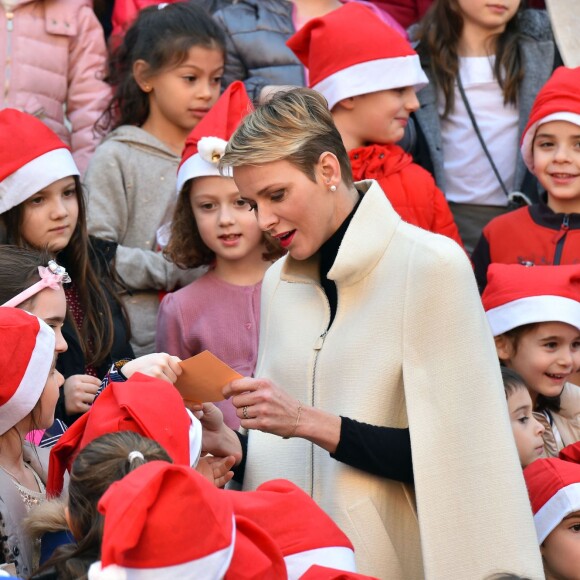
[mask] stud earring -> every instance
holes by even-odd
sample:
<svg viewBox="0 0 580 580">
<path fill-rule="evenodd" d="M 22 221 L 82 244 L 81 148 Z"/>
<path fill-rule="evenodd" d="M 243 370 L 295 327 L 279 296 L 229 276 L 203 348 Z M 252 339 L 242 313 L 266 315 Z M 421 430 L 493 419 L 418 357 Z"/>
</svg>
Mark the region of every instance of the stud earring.
<svg viewBox="0 0 580 580">
<path fill-rule="evenodd" d="M 337 189 L 336 185 L 331 185 L 329 188 L 331 192 L 335 192 Z"/>
</svg>

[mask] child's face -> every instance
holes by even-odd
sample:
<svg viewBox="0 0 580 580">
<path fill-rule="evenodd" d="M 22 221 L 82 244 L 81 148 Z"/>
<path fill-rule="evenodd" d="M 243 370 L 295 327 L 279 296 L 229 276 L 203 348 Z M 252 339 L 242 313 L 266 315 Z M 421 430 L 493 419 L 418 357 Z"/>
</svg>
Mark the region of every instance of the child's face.
<svg viewBox="0 0 580 580">
<path fill-rule="evenodd" d="M 398 142 L 403 136 L 411 113 L 419 109 L 419 103 L 413 87 L 404 87 L 399 89 L 391 89 L 371 93 L 354 97 L 352 101 L 352 109 L 350 110 L 349 137 L 355 147 L 371 144 L 390 144 Z"/>
<path fill-rule="evenodd" d="M 503 32 L 507 24 L 515 15 L 522 0 L 501 0 L 490 2 L 490 0 L 457 0 L 457 4 L 464 20 L 464 32 L 474 28 L 497 34 Z"/>
<path fill-rule="evenodd" d="M 21 227 L 21 235 L 28 244 L 38 249 L 46 247 L 52 252 L 59 252 L 67 246 L 72 236 L 77 224 L 79 210 L 75 180 L 71 175 L 52 183 L 23 202 L 24 206 L 23 219 Z"/>
<path fill-rule="evenodd" d="M 263 234 L 258 224 L 257 220 L 248 203 L 241 198 L 234 180 L 228 177 L 208 176 L 193 179 L 190 188 L 190 201 L 194 217 L 201 237 L 206 246 L 215 253 L 218 266 L 224 262 L 246 260 L 249 264 L 253 259 L 261 263 L 263 250 Z"/>
<path fill-rule="evenodd" d="M 546 322 L 538 324 L 520 337 L 515 353 L 512 342 L 504 336 L 501 340 L 496 341 L 499 358 L 510 368 L 514 369 L 524 380 L 531 390 L 530 394 L 534 405 L 539 394 L 549 397 L 559 396 L 568 377 L 580 368 L 580 330 L 568 324 L 560 322 Z"/>
<path fill-rule="evenodd" d="M 552 210 L 558 213 L 580 213 L 580 126 L 564 121 L 553 121 L 541 125 L 534 136 L 533 151 L 534 173 L 548 193 L 548 204 Z"/>
<path fill-rule="evenodd" d="M 540 548 L 544 563 L 546 574 L 548 578 L 556 578 L 564 580 L 578 580 L 580 577 L 580 512 L 574 512 L 566 517 L 548 536 Z"/>
<path fill-rule="evenodd" d="M 56 354 L 53 363 L 43 391 L 40 398 L 40 405 L 34 418 L 37 427 L 41 429 L 48 429 L 54 422 L 54 414 L 59 395 L 59 389 L 64 383 L 64 376 L 55 368 L 56 362 Z"/>
<path fill-rule="evenodd" d="M 154 124 L 157 130 L 171 137 L 175 130 L 187 136 L 191 131 L 207 113 L 219 97 L 224 64 L 223 52 L 219 49 L 193 46 L 189 49 L 186 59 L 176 67 L 164 70 L 140 83 L 142 89 L 149 93 L 150 114 L 146 122 Z"/>
<path fill-rule="evenodd" d="M 532 403 L 531 398 L 526 388 L 522 384 L 522 387 L 511 393 L 507 400 L 508 408 L 512 430 L 516 444 L 518 454 L 522 468 L 524 468 L 531 463 L 543 455 L 544 449 L 542 436 L 545 429 L 535 418 L 532 414 Z"/>
<path fill-rule="evenodd" d="M 66 298 L 63 288 L 59 286 L 59 290 L 55 290 L 50 288 L 45 288 L 30 300 L 20 305 L 20 308 L 27 311 L 41 319 L 50 327 L 54 330 L 56 338 L 55 349 L 55 353 L 59 354 L 66 351 L 69 348 L 62 334 L 62 328 L 66 315 Z"/>
</svg>

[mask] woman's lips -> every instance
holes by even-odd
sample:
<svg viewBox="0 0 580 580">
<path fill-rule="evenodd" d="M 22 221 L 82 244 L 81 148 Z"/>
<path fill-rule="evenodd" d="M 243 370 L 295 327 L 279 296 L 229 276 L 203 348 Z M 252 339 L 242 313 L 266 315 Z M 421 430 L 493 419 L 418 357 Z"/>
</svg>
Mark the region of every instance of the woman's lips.
<svg viewBox="0 0 580 580">
<path fill-rule="evenodd" d="M 281 245 L 283 248 L 287 248 L 291 243 L 293 239 L 296 232 L 296 230 L 291 230 L 293 231 L 283 233 L 276 236 L 275 236 L 279 241 Z"/>
</svg>

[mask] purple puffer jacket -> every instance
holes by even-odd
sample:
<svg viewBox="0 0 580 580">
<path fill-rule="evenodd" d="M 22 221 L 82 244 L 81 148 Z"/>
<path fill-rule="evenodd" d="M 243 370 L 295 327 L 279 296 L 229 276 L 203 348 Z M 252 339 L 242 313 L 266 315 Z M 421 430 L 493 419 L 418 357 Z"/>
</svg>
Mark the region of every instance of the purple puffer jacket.
<svg viewBox="0 0 580 580">
<path fill-rule="evenodd" d="M 88 0 L 0 0 L 0 77 L 3 87 L 0 108 L 12 107 L 37 116 L 59 135 L 72 148 L 74 159 L 81 173 L 86 169 L 89 159 L 100 139 L 93 133 L 93 126 L 104 110 L 111 96 L 111 89 L 103 80 L 106 63 L 106 50 L 103 32 Z"/>
</svg>

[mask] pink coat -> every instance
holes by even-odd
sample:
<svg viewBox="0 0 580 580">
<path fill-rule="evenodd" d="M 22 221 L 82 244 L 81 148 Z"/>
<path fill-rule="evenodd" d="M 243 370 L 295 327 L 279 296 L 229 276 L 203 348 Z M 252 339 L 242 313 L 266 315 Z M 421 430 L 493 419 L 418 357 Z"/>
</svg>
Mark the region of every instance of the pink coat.
<svg viewBox="0 0 580 580">
<path fill-rule="evenodd" d="M 13 107 L 39 117 L 72 148 L 74 158 L 81 173 L 86 169 L 89 159 L 100 139 L 93 132 L 93 126 L 104 110 L 111 96 L 111 88 L 102 80 L 106 64 L 106 50 L 103 31 L 88 0 L 15 0 L 9 4 L 15 7 L 8 11 L 8 0 L 0 0 L 0 73 L 3 87 L 1 108 Z M 66 108 L 67 126 L 62 105 Z"/>
</svg>

